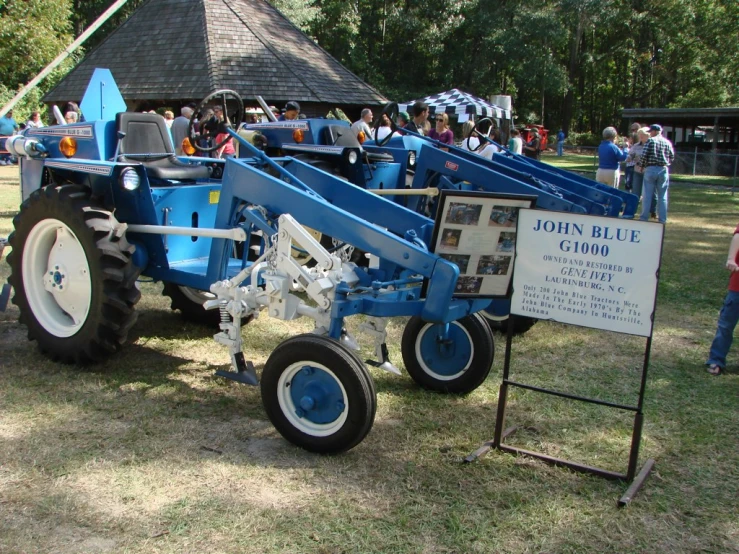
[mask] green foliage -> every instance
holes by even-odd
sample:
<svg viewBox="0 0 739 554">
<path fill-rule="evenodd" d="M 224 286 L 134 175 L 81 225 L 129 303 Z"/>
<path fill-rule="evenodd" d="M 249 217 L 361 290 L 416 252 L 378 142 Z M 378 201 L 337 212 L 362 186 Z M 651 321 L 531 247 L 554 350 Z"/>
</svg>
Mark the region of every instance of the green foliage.
<svg viewBox="0 0 739 554">
<path fill-rule="evenodd" d="M 583 132 L 579 132 L 571 131 L 567 136 L 565 140 L 565 144 L 571 146 L 597 146 L 602 142 L 602 137 L 595 133 L 589 131 Z"/>
<path fill-rule="evenodd" d="M 31 80 L 73 41 L 71 21 L 71 0 L 60 0 L 53 2 L 42 0 L 9 0 L 0 6 L 0 83 L 0 105 L 7 103 L 21 87 Z M 58 68 L 43 80 L 38 87 L 30 91 L 14 108 L 14 118 L 20 123 L 26 121 L 34 110 L 44 112 L 44 107 L 40 100 L 44 93 L 55 85 L 77 62 L 79 54 L 69 58 Z"/>
<path fill-rule="evenodd" d="M 345 66 L 393 100 L 405 101 L 456 87 L 484 98 L 496 94 L 511 94 L 518 124 L 541 123 L 552 130 L 561 127 L 569 134 L 620 124 L 622 108 L 656 107 L 713 107 L 739 105 L 739 88 L 735 87 L 739 66 L 739 3 L 735 0 L 660 0 L 652 2 L 613 0 L 374 0 L 271 0 L 272 4 Z M 108 8 L 115 0 L 0 0 L 0 83 L 0 98 L 25 83 Z M 84 45 L 87 50 L 94 48 L 146 0 L 130 0 Z M 42 91 L 48 90 L 72 63 L 42 83 Z"/>
</svg>

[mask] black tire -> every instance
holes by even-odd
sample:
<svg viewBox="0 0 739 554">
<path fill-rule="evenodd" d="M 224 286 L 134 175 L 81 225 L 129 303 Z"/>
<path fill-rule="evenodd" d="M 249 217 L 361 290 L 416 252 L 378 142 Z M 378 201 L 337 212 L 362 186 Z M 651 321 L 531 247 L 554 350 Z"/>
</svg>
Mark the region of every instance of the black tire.
<svg viewBox="0 0 739 554">
<path fill-rule="evenodd" d="M 261 391 L 264 408 L 271 422 L 286 440 L 311 452 L 332 454 L 349 450 L 361 442 L 372 428 L 376 411 L 376 395 L 373 382 L 365 366 L 353 352 L 329 338 L 310 334 L 304 334 L 286 340 L 273 351 L 265 365 L 261 378 Z M 317 386 L 321 386 L 318 404 L 304 411 L 300 404 L 296 405 L 292 394 L 310 396 L 310 403 L 315 399 L 309 393 Z M 343 409 L 339 410 L 337 406 L 339 401 L 343 402 Z M 304 374 L 307 366 L 311 370 L 309 375 Z"/>
<path fill-rule="evenodd" d="M 216 329 L 219 329 L 220 320 L 220 309 L 206 310 L 202 305 L 205 300 L 215 298 L 213 294 L 188 287 L 181 286 L 168 282 L 164 282 L 164 287 L 161 295 L 171 298 L 171 309 L 180 311 L 184 319 L 192 323 Z M 251 321 L 252 317 L 242 317 L 241 322 L 242 327 Z"/>
<path fill-rule="evenodd" d="M 529 330 L 537 323 L 537 319 L 524 316 L 516 316 L 513 331 L 514 335 L 524 334 Z M 495 331 L 507 334 L 510 320 L 510 315 L 504 319 L 494 319 L 486 312 L 481 312 L 490 328 Z"/>
<path fill-rule="evenodd" d="M 15 291 L 13 302 L 20 309 L 20 322 L 27 326 L 29 340 L 36 340 L 42 352 L 57 362 L 84 364 L 101 361 L 120 349 L 137 318 L 134 307 L 141 297 L 135 283 L 140 271 L 131 261 L 135 248 L 125 239 L 125 227 L 119 223 L 111 212 L 104 209 L 92 198 L 88 188 L 78 185 L 51 186 L 35 191 L 22 205 L 19 213 L 13 220 L 15 230 L 8 239 L 13 250 L 8 257 L 11 273 L 9 280 Z M 64 298 L 60 292 L 65 285 L 66 289 Z M 69 313 L 78 313 L 78 321 Z"/>
<path fill-rule="evenodd" d="M 460 342 L 456 344 L 449 350 L 443 350 L 444 346 L 428 342 L 427 334 L 435 329 L 434 325 L 426 322 L 417 316 L 410 319 L 404 331 L 402 339 L 402 354 L 406 369 L 413 380 L 426 389 L 447 393 L 466 394 L 478 388 L 486 379 L 491 369 L 494 358 L 494 339 L 491 331 L 483 318 L 477 313 L 450 323 L 450 329 Z M 469 355 L 464 354 L 469 347 Z M 429 356 L 424 360 L 423 355 Z"/>
</svg>

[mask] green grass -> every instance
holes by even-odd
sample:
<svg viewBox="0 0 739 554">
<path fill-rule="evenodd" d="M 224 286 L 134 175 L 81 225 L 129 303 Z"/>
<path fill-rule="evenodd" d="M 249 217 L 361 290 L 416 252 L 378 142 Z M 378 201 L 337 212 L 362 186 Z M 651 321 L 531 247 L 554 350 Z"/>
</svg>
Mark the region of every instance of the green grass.
<svg viewBox="0 0 739 554">
<path fill-rule="evenodd" d="M 596 173 L 598 165 L 597 153 L 582 154 L 568 153 L 561 157 L 557 157 L 554 153 L 544 153 L 542 160 L 557 167 L 581 173 Z M 676 174 L 671 174 L 670 177 L 671 182 L 676 182 L 693 183 L 697 184 L 730 187 L 734 186 L 739 189 L 739 181 L 735 180 L 731 177 L 698 175 Z"/>
<path fill-rule="evenodd" d="M 726 192 L 677 187 L 671 192 L 647 396 L 642 459 L 656 458 L 655 471 L 630 507 L 618 511 L 616 501 L 627 485 L 559 469 L 530 459 L 492 452 L 472 465 L 461 464 L 462 458 L 492 436 L 505 340 L 497 334 L 497 356 L 491 376 L 482 387 L 464 398 L 422 392 L 406 375 L 398 377 L 372 369 L 378 393 L 378 412 L 373 430 L 362 444 L 342 456 L 315 456 L 291 446 L 274 431 L 262 410 L 258 390 L 212 378 L 212 371 L 228 362 L 227 352 L 211 340 L 212 332 L 181 322 L 155 284 L 144 283 L 138 323 L 126 348 L 104 365 L 81 369 L 48 362 L 26 338 L 15 305 L 0 317 L 0 552 L 172 552 L 296 553 L 689 552 L 739 552 L 739 521 L 736 515 L 739 480 L 739 349 L 730 354 L 728 372 L 719 378 L 706 375 L 703 365 L 727 282 L 723 266 L 739 203 Z M 644 339 L 542 322 L 514 342 L 512 378 L 620 402 L 635 401 Z M 619 412 L 515 390 L 511 396 L 507 423 L 525 427 L 510 443 L 624 472 L 630 438 L 631 418 Z M 273 348 L 288 336 L 310 329 L 309 321 L 282 322 L 262 316 L 243 330 L 247 355 L 260 369 Z M 0 177 L 0 237 L 8 233 L 18 200 L 17 185 Z M 400 365 L 402 319 L 391 324 L 390 356 Z M 1 260 L 0 277 L 4 282 L 10 268 Z"/>
</svg>

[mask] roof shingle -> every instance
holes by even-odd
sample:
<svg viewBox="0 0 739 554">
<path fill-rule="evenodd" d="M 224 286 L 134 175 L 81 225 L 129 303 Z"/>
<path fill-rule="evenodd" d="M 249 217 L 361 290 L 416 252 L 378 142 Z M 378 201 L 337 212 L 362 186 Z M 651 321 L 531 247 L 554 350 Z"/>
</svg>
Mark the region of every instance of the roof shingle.
<svg viewBox="0 0 739 554">
<path fill-rule="evenodd" d="M 43 98 L 45 102 L 80 100 L 95 67 L 110 68 L 125 99 L 148 100 L 175 100 L 201 98 L 218 89 L 233 89 L 246 99 L 261 95 L 268 99 L 337 104 L 377 105 L 387 101 L 380 93 L 357 77 L 311 40 L 265 0 L 149 0 L 75 67 L 62 81 Z"/>
</svg>

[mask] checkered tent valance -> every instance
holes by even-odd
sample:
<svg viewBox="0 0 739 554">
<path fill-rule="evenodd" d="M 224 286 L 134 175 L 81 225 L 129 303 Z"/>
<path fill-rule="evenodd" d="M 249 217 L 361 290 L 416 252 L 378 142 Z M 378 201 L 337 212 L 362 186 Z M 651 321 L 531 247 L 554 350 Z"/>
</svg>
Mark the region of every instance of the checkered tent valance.
<svg viewBox="0 0 739 554">
<path fill-rule="evenodd" d="M 463 92 L 458 89 L 451 89 L 451 90 L 411 101 L 399 103 L 399 110 L 409 112 L 414 103 L 418 101 L 422 101 L 428 105 L 431 114 L 445 112 L 449 115 L 475 115 L 479 117 L 492 117 L 497 118 L 510 119 L 511 115 L 509 111 L 468 93 Z"/>
</svg>

